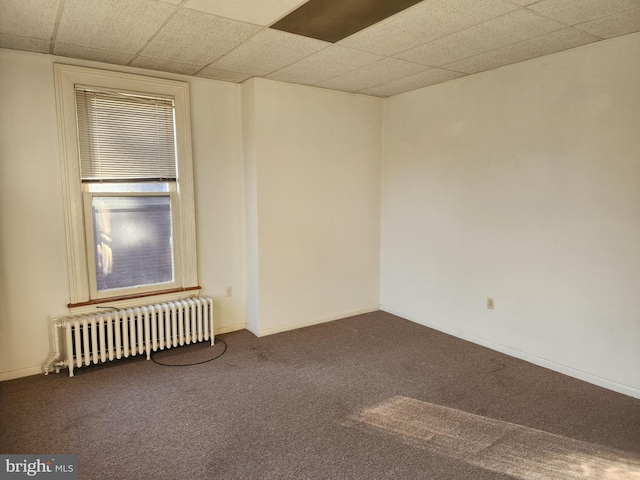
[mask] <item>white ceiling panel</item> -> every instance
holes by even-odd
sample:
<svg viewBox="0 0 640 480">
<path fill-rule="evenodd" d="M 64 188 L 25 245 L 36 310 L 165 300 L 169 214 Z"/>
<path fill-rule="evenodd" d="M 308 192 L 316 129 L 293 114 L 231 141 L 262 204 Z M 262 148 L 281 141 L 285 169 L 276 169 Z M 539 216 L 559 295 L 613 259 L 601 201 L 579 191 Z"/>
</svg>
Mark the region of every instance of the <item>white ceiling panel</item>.
<svg viewBox="0 0 640 480">
<path fill-rule="evenodd" d="M 207 67 L 196 73 L 196 76 L 206 78 L 235 83 L 240 83 L 252 77 L 252 75 L 243 73 L 233 72 L 226 71 L 217 69 L 211 67 Z"/>
<path fill-rule="evenodd" d="M 50 40 L 54 30 L 55 20 L 57 15 L 59 0 L 0 0 L 0 33 L 5 34 L 12 35 Z"/>
<path fill-rule="evenodd" d="M 384 97 L 393 95 L 443 82 L 464 76 L 463 73 L 449 71 L 436 68 L 433 68 L 426 71 L 415 74 L 395 80 L 376 86 L 361 90 L 358 93 Z"/>
<path fill-rule="evenodd" d="M 306 0 L 270 0 L 266 1 L 262 0 L 187 0 L 184 6 L 188 8 L 201 11 L 219 16 L 264 26 L 270 25 L 308 1 Z"/>
<path fill-rule="evenodd" d="M 386 58 L 375 63 L 365 66 L 353 71 L 317 84 L 319 87 L 350 91 L 357 91 L 420 72 L 428 69 L 428 67 L 392 58 Z"/>
<path fill-rule="evenodd" d="M 211 67 L 223 70 L 259 75 L 266 75 L 293 63 L 331 44 L 330 43 L 276 30 L 266 29 L 261 31 L 239 46 L 213 63 Z"/>
<path fill-rule="evenodd" d="M 603 38 L 610 38 L 631 33 L 640 31 L 640 8 L 632 10 L 577 25 L 576 28 Z"/>
<path fill-rule="evenodd" d="M 142 56 L 195 65 L 205 66 L 228 52 L 259 31 L 261 27 L 231 20 L 187 9 L 182 9 L 174 16 L 151 41 L 141 53 Z"/>
<path fill-rule="evenodd" d="M 136 67 L 149 69 L 187 75 L 192 75 L 202 68 L 197 65 L 192 65 L 180 62 L 175 62 L 159 59 L 141 56 L 138 56 L 132 61 L 130 65 Z"/>
<path fill-rule="evenodd" d="M 382 59 L 382 56 L 332 44 L 327 47 L 303 59 L 269 75 L 268 78 L 281 81 L 310 85 L 314 85 L 323 81 L 349 72 Z"/>
<path fill-rule="evenodd" d="M 275 80 L 380 96 L 386 96 L 552 53 L 608 38 L 640 31 L 640 0 L 424 0 L 334 44 L 273 29 L 268 27 L 307 2 L 300 0 L 0 0 L 0 47 L 58 55 L 239 83 L 256 76 Z M 334 12 L 318 10 L 325 21 Z M 320 8 L 331 8 L 331 2 L 320 2 Z M 350 20 L 339 16 L 338 23 Z"/>
<path fill-rule="evenodd" d="M 439 66 L 473 56 L 530 38 L 563 28 L 562 24 L 523 10 L 518 10 L 426 44 L 398 55 L 396 57 L 417 63 L 434 66 Z"/>
<path fill-rule="evenodd" d="M 132 54 L 95 49 L 76 45 L 72 45 L 56 42 L 53 50 L 53 54 L 63 56 L 115 64 L 126 65 L 133 58 Z"/>
<path fill-rule="evenodd" d="M 12 35 L 0 33 L 0 48 L 12 49 L 42 53 L 49 53 L 50 41 L 45 39 Z"/>
<path fill-rule="evenodd" d="M 640 7 L 640 1 L 636 0 L 582 0 L 578 2 L 563 0 L 544 0 L 529 6 L 531 10 L 535 11 L 558 20 L 569 25 L 573 25 L 584 22 Z"/>
<path fill-rule="evenodd" d="M 449 69 L 471 74 L 496 68 L 506 65 L 530 59 L 587 44 L 599 40 L 598 38 L 572 28 L 566 28 L 561 30 L 521 42 L 460 61 L 446 65 Z"/>
<path fill-rule="evenodd" d="M 64 6 L 56 39 L 57 42 L 110 51 L 135 54 L 161 26 L 175 10 L 176 6 L 151 0 L 65 0 Z"/>
<path fill-rule="evenodd" d="M 393 55 L 446 35 L 456 32 L 513 10 L 517 7 L 501 0 L 428 0 L 420 3 L 359 32 L 339 42 L 341 45 L 384 55 Z"/>
</svg>

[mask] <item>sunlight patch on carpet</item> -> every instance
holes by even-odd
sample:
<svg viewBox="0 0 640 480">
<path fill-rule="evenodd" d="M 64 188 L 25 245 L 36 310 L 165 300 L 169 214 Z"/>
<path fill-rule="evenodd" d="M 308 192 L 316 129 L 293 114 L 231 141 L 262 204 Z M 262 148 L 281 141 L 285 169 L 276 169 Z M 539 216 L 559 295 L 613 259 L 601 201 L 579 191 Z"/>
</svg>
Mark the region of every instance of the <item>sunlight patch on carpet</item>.
<svg viewBox="0 0 640 480">
<path fill-rule="evenodd" d="M 351 419 L 357 422 L 399 437 L 404 441 L 439 454 L 462 460 L 479 467 L 525 480 L 563 480 L 567 479 L 610 480 L 640 480 L 640 453 L 629 453 L 549 433 L 440 406 L 398 395 L 381 404 L 364 410 Z"/>
</svg>

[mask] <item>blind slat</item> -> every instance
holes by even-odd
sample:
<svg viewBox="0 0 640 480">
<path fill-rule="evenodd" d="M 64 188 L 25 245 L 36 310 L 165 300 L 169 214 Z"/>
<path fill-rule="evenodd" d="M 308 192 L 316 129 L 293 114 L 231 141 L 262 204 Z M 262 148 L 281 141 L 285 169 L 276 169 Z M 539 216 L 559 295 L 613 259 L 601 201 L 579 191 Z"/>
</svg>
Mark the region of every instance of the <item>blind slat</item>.
<svg viewBox="0 0 640 480">
<path fill-rule="evenodd" d="M 76 88 L 76 108 L 77 116 L 81 175 L 83 181 L 124 181 L 156 179 L 173 180 L 177 179 L 173 98 L 156 98 L 90 90 L 85 88 Z"/>
</svg>

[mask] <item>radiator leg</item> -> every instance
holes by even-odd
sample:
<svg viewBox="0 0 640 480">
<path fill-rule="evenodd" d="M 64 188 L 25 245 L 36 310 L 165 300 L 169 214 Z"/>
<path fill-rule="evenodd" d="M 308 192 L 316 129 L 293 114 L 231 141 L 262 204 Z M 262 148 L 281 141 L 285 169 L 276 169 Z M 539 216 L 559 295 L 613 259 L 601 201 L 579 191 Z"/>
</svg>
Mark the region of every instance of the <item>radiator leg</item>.
<svg viewBox="0 0 640 480">
<path fill-rule="evenodd" d="M 52 321 L 52 338 L 54 349 L 54 353 L 48 360 L 44 367 L 44 374 L 48 375 L 49 371 L 52 366 L 55 367 L 55 372 L 59 374 L 59 368 L 57 364 L 61 357 L 60 345 L 59 334 L 59 330 L 63 325 L 63 323 L 56 320 Z"/>
</svg>

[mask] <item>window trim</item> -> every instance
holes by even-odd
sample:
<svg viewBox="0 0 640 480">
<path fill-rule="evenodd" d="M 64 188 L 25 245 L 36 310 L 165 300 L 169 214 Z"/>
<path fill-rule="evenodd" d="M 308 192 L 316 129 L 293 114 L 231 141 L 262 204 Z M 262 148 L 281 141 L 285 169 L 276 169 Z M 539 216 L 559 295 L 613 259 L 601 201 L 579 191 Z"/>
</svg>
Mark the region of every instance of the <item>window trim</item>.
<svg viewBox="0 0 640 480">
<path fill-rule="evenodd" d="M 175 252 L 176 257 L 182 268 L 175 282 L 181 291 L 195 291 L 198 284 L 195 210 L 192 154 L 189 91 L 189 83 L 160 78 L 60 64 L 54 64 L 54 73 L 63 194 L 69 278 L 70 308 L 102 300 L 91 297 L 89 261 L 87 253 L 83 198 L 81 179 L 75 104 L 75 85 L 88 85 L 102 88 L 167 96 L 173 96 L 175 104 L 176 147 L 178 158 L 178 189 L 176 242 L 179 246 Z M 145 303 L 153 302 L 145 294 Z M 157 291 L 161 296 L 164 291 Z M 106 297 L 104 303 L 110 302 Z"/>
</svg>

